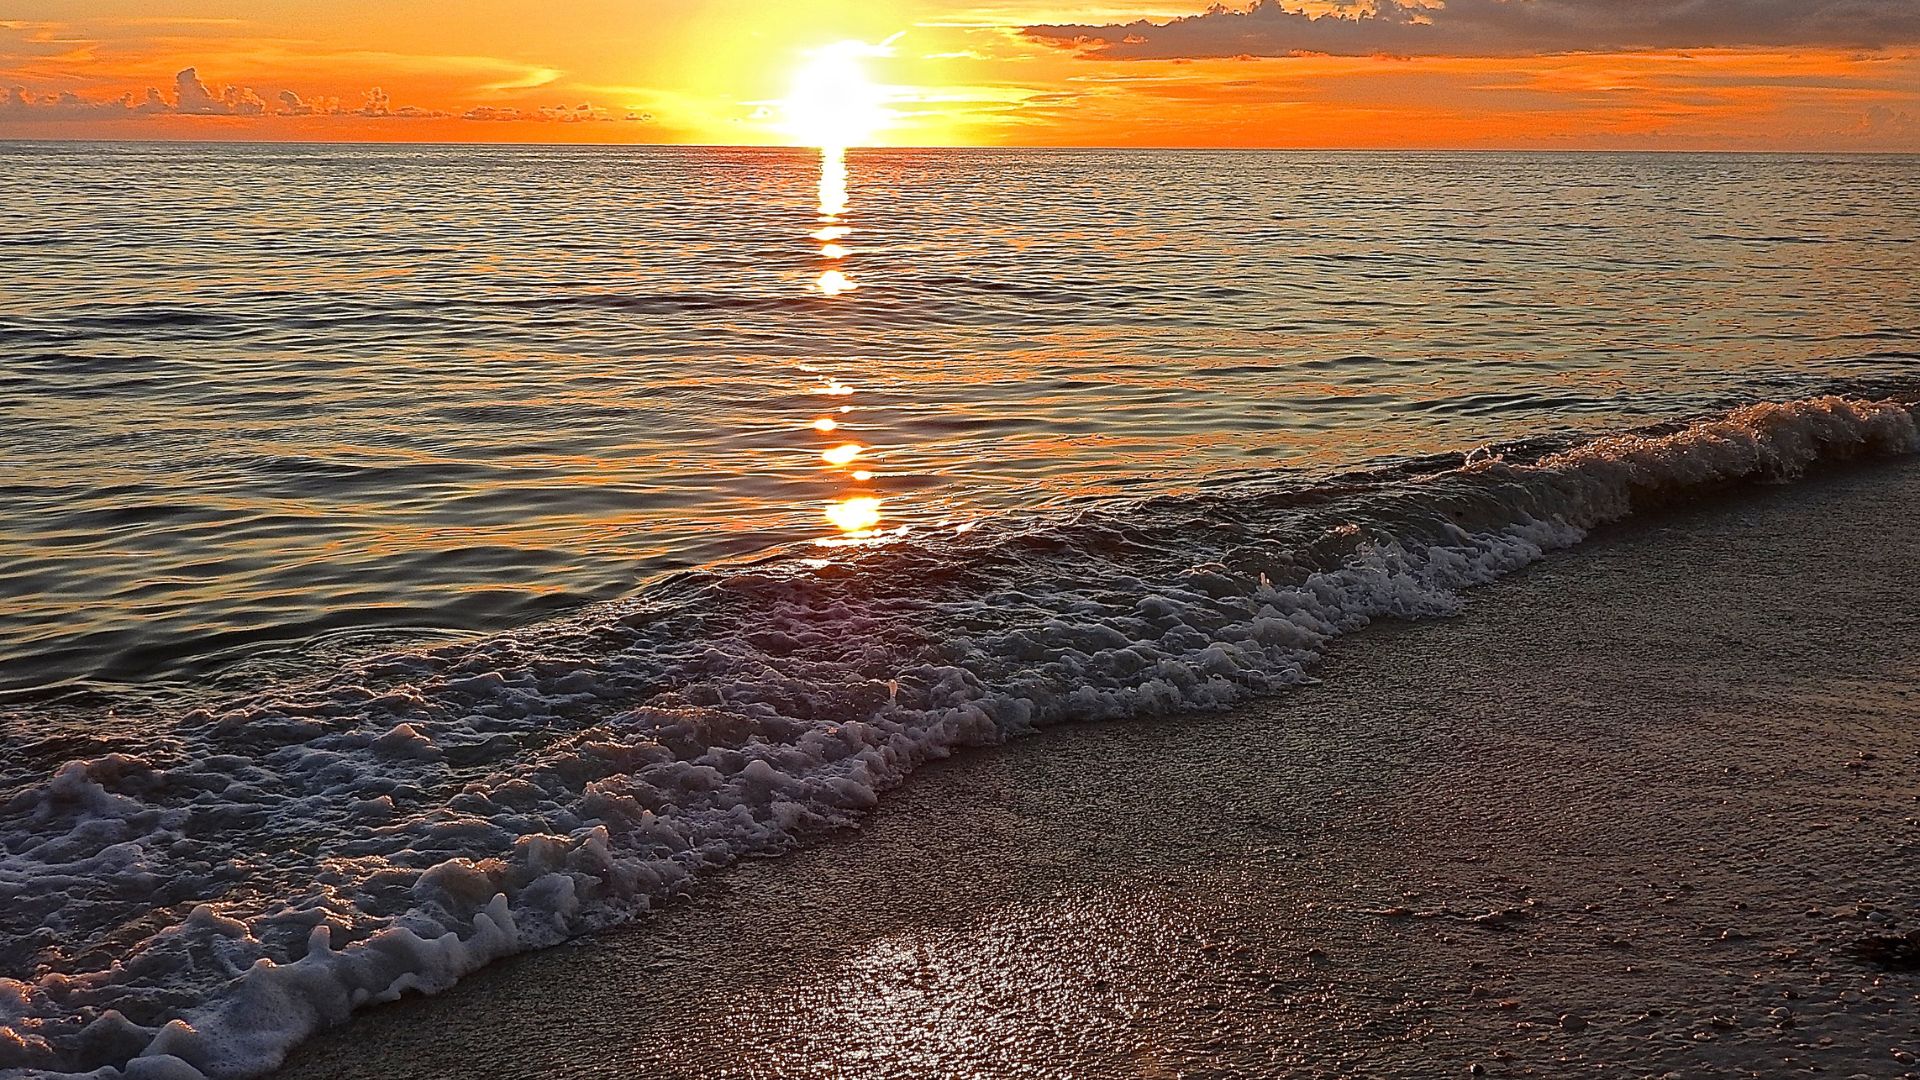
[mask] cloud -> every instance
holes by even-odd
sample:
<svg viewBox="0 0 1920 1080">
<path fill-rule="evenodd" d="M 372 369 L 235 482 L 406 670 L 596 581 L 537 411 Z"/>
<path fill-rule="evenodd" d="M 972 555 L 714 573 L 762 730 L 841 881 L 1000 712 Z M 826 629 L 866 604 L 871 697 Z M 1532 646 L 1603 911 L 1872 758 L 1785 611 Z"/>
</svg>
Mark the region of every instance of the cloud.
<svg viewBox="0 0 1920 1080">
<path fill-rule="evenodd" d="M 365 91 L 358 107 L 346 107 L 338 97 L 307 97 L 287 88 L 272 93 L 270 100 L 247 86 L 209 86 L 192 66 L 177 73 L 170 98 L 157 88 L 148 88 L 141 97 L 128 92 L 112 99 L 84 99 L 68 92 L 35 94 L 18 85 L 0 95 L 0 120 L 102 120 L 157 116 L 261 118 L 357 117 L 371 119 L 458 119 L 472 121 L 560 123 L 605 122 L 653 123 L 652 113 L 613 110 L 587 102 L 528 109 L 481 105 L 458 112 L 396 103 L 387 91 L 378 86 Z"/>
<path fill-rule="evenodd" d="M 199 78 L 195 68 L 190 67 L 178 73 L 175 80 L 176 102 L 174 111 L 184 115 L 260 116 L 266 112 L 265 102 L 252 89 L 230 86 L 224 87 L 217 93 L 209 89 Z"/>
<path fill-rule="evenodd" d="M 468 110 L 461 115 L 463 119 L 475 121 L 502 122 L 578 123 L 589 122 L 652 122 L 652 114 L 630 112 L 620 113 L 588 103 L 581 103 L 573 106 L 555 106 L 527 109 L 510 107 L 480 106 Z"/>
<path fill-rule="evenodd" d="M 1487 57 L 1592 52 L 1755 47 L 1827 47 L 1875 49 L 1920 42 L 1920 0 L 1444 0 L 1375 0 L 1365 7 L 1343 0 L 1337 9 L 1315 14 L 1284 6 L 1279 0 L 1257 0 L 1243 11 L 1216 5 L 1203 13 L 1166 22 L 1026 26 L 1021 32 L 1029 39 L 1112 59 L 1159 59 L 1287 56 L 1300 54 Z"/>
<path fill-rule="evenodd" d="M 488 92 L 501 93 L 535 89 L 554 83 L 561 78 L 564 73 L 557 69 L 545 67 L 537 67 L 528 70 L 517 77 L 484 85 L 481 89 Z"/>
<path fill-rule="evenodd" d="M 36 96 L 27 92 L 24 87 L 14 86 L 0 100 L 0 117 L 35 116 L 64 119 L 123 119 L 175 112 L 174 105 L 163 98 L 157 90 L 149 89 L 143 99 L 129 93 L 110 100 L 85 100 L 70 92 L 50 93 Z"/>
<path fill-rule="evenodd" d="M 322 116 L 409 117 L 445 117 L 447 113 L 408 107 L 393 109 L 384 92 L 376 88 L 368 93 L 365 107 L 345 110 L 336 98 L 319 98 L 309 101 L 289 89 L 276 93 L 273 108 L 252 88 L 230 85 L 215 88 L 202 81 L 195 67 L 187 67 L 175 76 L 171 100 L 157 88 L 148 88 L 140 98 L 128 92 L 116 98 L 87 100 L 69 92 L 34 94 L 19 86 L 12 87 L 0 101 L 0 119 L 33 120 L 125 119 L 152 116 L 229 117 L 242 118 Z"/>
</svg>

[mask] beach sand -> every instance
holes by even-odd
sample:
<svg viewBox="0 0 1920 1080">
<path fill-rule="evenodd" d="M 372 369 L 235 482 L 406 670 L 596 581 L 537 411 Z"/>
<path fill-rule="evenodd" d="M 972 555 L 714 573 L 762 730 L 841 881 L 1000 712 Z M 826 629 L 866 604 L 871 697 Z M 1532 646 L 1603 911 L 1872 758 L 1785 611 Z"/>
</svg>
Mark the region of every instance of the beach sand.
<svg viewBox="0 0 1920 1080">
<path fill-rule="evenodd" d="M 1860 940 L 1920 926 L 1920 529 L 1920 463 L 1855 468 L 1638 520 L 1481 591 L 1458 619 L 1371 628 L 1336 645 L 1320 685 L 1213 716 L 1059 729 L 927 768 L 886 800 L 864 829 L 786 857 L 749 863 L 632 927 L 495 965 L 443 995 L 384 1006 L 298 1049 L 286 1078 L 512 1077 L 1373 1076 L 1883 1076 L 1920 1075 L 1920 974 L 1887 969 L 1855 951 Z"/>
</svg>

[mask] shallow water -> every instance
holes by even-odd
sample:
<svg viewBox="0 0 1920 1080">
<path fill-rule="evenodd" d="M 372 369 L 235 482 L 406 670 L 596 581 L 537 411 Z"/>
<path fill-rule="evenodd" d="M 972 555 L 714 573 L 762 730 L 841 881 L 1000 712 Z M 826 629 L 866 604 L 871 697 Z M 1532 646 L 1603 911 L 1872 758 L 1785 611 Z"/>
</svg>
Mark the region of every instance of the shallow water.
<svg viewBox="0 0 1920 1080">
<path fill-rule="evenodd" d="M 241 660 L 297 676 L 316 656 L 531 623 L 590 601 L 624 596 L 672 571 L 791 550 L 867 530 L 923 536 L 989 518 L 1048 519 L 1127 497 L 1205 493 L 1229 484 L 1571 430 L 1604 430 L 1913 365 L 1920 332 L 1920 159 L 1656 155 L 1332 154 L 1049 151 L 855 151 L 847 163 L 845 211 L 823 219 L 820 159 L 806 152 L 749 150 L 0 144 L 0 498 L 0 691 L 85 688 L 184 695 Z"/>
</svg>

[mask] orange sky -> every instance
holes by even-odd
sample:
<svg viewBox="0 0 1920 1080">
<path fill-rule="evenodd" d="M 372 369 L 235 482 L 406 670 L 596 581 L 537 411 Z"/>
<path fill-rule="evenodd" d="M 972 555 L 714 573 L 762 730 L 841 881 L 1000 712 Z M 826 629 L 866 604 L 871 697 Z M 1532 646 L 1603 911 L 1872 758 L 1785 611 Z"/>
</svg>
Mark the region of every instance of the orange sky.
<svg viewBox="0 0 1920 1080">
<path fill-rule="evenodd" d="M 0 137 L 456 141 L 769 143 L 787 141 L 776 107 L 806 49 L 840 40 L 892 41 L 891 54 L 866 60 L 870 76 L 886 85 L 894 121 L 879 140 L 895 144 L 1625 148 L 1920 151 L 1920 46 L 1899 9 L 1868 28 L 1740 18 L 1742 4 L 1772 11 L 1782 0 L 1717 0 L 1728 29 L 1599 26 L 1571 45 L 1508 29 L 1425 55 L 1288 55 L 1289 34 L 1335 25 L 1197 19 L 1163 42 L 1156 24 L 1201 11 L 1205 3 L 1141 0 L 970 5 L 934 0 L 468 0 L 430 3 L 378 0 L 11 0 L 0 9 Z M 1400 10 L 1414 26 L 1532 3 L 1621 7 L 1619 0 L 1451 0 L 1411 0 Z M 1022 31 L 1037 24 L 1116 25 L 1149 16 L 1148 32 L 1098 30 L 1099 41 Z M 1338 0 L 1288 0 L 1261 14 L 1292 20 L 1301 7 L 1323 13 Z"/>
</svg>

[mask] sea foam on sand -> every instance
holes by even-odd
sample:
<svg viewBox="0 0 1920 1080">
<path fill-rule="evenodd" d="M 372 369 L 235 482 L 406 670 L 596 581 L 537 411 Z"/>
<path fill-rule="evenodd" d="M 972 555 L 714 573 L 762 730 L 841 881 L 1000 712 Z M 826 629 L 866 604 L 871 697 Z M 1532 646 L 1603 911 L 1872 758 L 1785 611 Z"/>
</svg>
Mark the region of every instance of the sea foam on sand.
<svg viewBox="0 0 1920 1080">
<path fill-rule="evenodd" d="M 1020 528 L 987 526 L 950 540 L 880 547 L 825 564 L 790 560 L 691 576 L 626 605 L 479 641 L 373 658 L 325 680 L 189 714 L 156 735 L 149 751 L 68 762 L 0 803 L 0 955 L 18 979 L 0 979 L 0 1068 L 19 1072 L 148 1078 L 244 1077 L 272 1069 L 294 1043 L 364 1004 L 442 988 L 492 959 L 629 919 L 739 857 L 776 852 L 859 818 L 922 762 L 1050 724 L 1216 708 L 1304 681 L 1329 641 L 1376 618 L 1446 615 L 1466 588 L 1492 580 L 1639 508 L 1750 480 L 1789 480 L 1820 461 L 1920 450 L 1920 435 L 1907 405 L 1828 397 L 1746 408 L 1674 429 L 1595 440 L 1531 459 L 1494 454 L 1289 488 L 1255 486 Z"/>
</svg>

